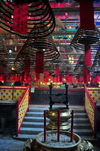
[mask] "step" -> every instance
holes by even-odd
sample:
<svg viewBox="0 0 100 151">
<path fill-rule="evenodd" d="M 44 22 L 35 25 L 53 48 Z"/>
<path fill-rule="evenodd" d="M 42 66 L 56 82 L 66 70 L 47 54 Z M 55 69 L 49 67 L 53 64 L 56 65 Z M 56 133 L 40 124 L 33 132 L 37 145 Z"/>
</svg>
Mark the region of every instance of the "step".
<svg viewBox="0 0 100 151">
<path fill-rule="evenodd" d="M 29 122 L 25 121 L 22 123 L 22 127 L 28 127 L 39 128 L 43 128 L 44 126 L 44 122 Z M 89 123 L 85 124 L 87 123 L 81 123 L 83 124 L 79 123 L 75 124 L 74 122 L 74 128 L 82 129 L 86 129 L 90 128 L 91 130 L 90 124 Z M 45 123 L 48 124 L 50 122 Z M 70 123 L 69 122 L 69 124 L 70 124 Z"/>
<path fill-rule="evenodd" d="M 21 127 L 19 134 L 37 134 L 41 132 L 43 132 L 44 129 L 42 128 L 31 128 L 25 127 Z"/>
<path fill-rule="evenodd" d="M 73 121 L 75 124 L 78 123 L 84 123 L 82 124 L 86 123 L 84 124 L 88 123 L 89 123 L 89 122 L 88 118 L 74 118 Z M 68 122 L 71 123 L 71 119 L 69 119 Z"/>
<path fill-rule="evenodd" d="M 27 117 L 27 115 L 24 119 L 24 121 L 33 122 L 43 122 L 44 121 L 44 117 Z M 50 119 L 46 118 L 46 122 L 50 121 L 48 120 Z"/>
<path fill-rule="evenodd" d="M 73 125 L 75 129 L 91 129 L 90 123 L 76 123 L 78 124 L 74 123 Z"/>
<path fill-rule="evenodd" d="M 18 137 L 15 139 L 27 140 L 28 138 L 32 138 L 37 137 L 35 136 L 41 132 L 43 132 L 44 124 L 44 110 L 49 110 L 49 105 L 30 105 L 29 110 L 26 115 L 19 133 Z M 89 140 L 89 137 L 92 141 L 93 139 L 93 133 L 87 116 L 84 110 L 84 107 L 82 106 L 69 106 L 70 111 L 71 110 L 74 110 L 74 120 L 73 118 L 74 122 L 73 126 L 74 128 L 74 133 L 76 133 L 80 136 L 86 140 Z M 46 118 L 46 126 L 49 123 L 50 119 Z M 58 105 L 57 107 L 57 105 L 53 107 L 57 108 L 60 106 L 61 107 L 65 106 L 63 105 Z M 68 120 L 69 124 L 71 124 L 71 119 Z"/>
<path fill-rule="evenodd" d="M 43 112 L 45 110 L 49 110 L 49 108 L 31 108 L 30 106 L 29 111 L 30 112 L 35 112 L 33 111 L 38 112 Z"/>
<path fill-rule="evenodd" d="M 17 138 L 14 134 L 13 138 L 16 139 L 23 141 L 21 140 L 26 141 L 28 139 L 33 138 L 33 139 L 38 135 L 34 134 L 18 134 Z"/>
<path fill-rule="evenodd" d="M 44 126 L 44 122 L 28 122 L 24 121 L 22 124 L 22 127 L 28 127 L 39 128 L 43 128 Z M 45 123 L 48 124 L 50 122 Z"/>
<path fill-rule="evenodd" d="M 75 134 L 76 133 L 81 136 L 93 136 L 93 133 L 91 129 L 75 129 L 73 130 Z"/>
<path fill-rule="evenodd" d="M 29 112 L 27 112 L 26 116 L 35 116 L 35 117 L 39 116 L 40 118 L 40 116 L 43 117 L 44 113 L 45 112 L 38 112 L 32 111 L 34 112 L 31 111 Z M 74 113 L 74 117 L 81 117 L 79 116 L 83 117 L 87 117 L 86 113 L 82 112 L 84 113 L 76 112 Z"/>
<path fill-rule="evenodd" d="M 31 122 L 43 122 L 44 121 L 44 117 L 39 117 L 41 116 L 37 117 L 30 117 L 26 116 L 24 120 L 24 121 Z M 89 123 L 88 118 L 74 118 L 74 123 Z M 49 122 L 51 120 L 47 118 L 46 117 L 46 122 Z M 71 119 L 68 120 L 70 124 L 71 120 Z"/>
<path fill-rule="evenodd" d="M 81 118 L 79 117 L 83 118 L 87 118 L 87 114 L 83 112 L 83 113 L 76 112 L 78 113 L 76 113 L 75 111 L 74 116 L 74 118 Z"/>
<path fill-rule="evenodd" d="M 35 135 L 39 134 L 39 133 L 44 131 L 44 129 L 42 128 L 33 128 L 21 127 L 19 134 L 35 134 L 33 135 L 37 134 Z M 84 129 L 73 129 L 74 133 L 76 133 L 81 136 L 93 136 L 93 134 L 92 130 L 86 129 L 82 130 Z"/>
<path fill-rule="evenodd" d="M 40 116 L 43 117 L 44 115 L 44 113 L 42 112 L 30 112 L 32 111 L 28 112 L 27 111 L 26 116 L 31 116 L 29 117 L 35 116 L 36 117 Z"/>
</svg>

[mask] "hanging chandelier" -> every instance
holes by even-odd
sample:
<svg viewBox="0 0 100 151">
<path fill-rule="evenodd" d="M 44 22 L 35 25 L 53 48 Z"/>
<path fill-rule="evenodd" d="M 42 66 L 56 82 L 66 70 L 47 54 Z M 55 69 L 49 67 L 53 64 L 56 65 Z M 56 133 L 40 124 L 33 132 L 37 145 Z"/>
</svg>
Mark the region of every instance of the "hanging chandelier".
<svg viewBox="0 0 100 151">
<path fill-rule="evenodd" d="M 50 34 L 54 31 L 55 25 L 55 18 L 48 0 L 41 0 L 25 2 L 21 1 L 21 5 L 20 3 L 19 5 L 20 1 L 16 0 L 16 1 L 7 0 L 7 2 L 0 0 L 1 12 L 0 15 L 0 27 L 5 30 L 14 34 L 16 34 L 23 37 L 28 38 L 40 38 L 46 36 Z"/>
</svg>

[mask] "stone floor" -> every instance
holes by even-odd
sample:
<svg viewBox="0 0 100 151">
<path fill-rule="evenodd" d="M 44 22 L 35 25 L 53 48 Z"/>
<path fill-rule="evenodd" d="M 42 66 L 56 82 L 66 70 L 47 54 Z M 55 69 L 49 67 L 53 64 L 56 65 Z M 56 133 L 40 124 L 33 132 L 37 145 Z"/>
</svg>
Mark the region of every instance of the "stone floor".
<svg viewBox="0 0 100 151">
<path fill-rule="evenodd" d="M 25 142 L 23 141 L 18 140 L 14 139 L 13 138 L 13 137 L 6 128 L 5 131 L 1 134 L 0 135 L 0 151 L 23 151 L 24 145 Z"/>
</svg>

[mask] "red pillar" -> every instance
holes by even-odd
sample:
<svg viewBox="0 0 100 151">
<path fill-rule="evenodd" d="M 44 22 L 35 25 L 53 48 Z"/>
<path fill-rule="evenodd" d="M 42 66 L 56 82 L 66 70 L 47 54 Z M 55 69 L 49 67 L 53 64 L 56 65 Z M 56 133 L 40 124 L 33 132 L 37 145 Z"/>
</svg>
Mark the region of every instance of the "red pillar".
<svg viewBox="0 0 100 151">
<path fill-rule="evenodd" d="M 90 80 L 90 73 L 88 69 L 87 70 L 87 66 L 91 66 L 92 62 L 91 64 L 91 50 L 89 45 L 85 45 L 85 50 L 84 63 L 83 73 L 84 81 L 85 84 L 89 82 Z"/>
<path fill-rule="evenodd" d="M 93 0 L 80 0 L 80 28 L 82 29 L 91 30 L 95 30 L 94 21 L 94 13 Z"/>
</svg>

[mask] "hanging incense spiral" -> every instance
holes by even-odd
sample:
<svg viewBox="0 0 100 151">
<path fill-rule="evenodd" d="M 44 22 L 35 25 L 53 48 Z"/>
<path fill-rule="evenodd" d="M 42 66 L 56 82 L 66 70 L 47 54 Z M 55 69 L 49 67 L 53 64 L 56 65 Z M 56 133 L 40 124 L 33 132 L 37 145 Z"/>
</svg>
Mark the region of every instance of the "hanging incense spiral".
<svg viewBox="0 0 100 151">
<path fill-rule="evenodd" d="M 55 25 L 55 18 L 48 0 L 41 0 L 33 1 L 33 2 L 29 4 L 30 0 L 27 4 L 26 0 L 24 4 L 21 0 L 22 4 L 17 3 L 16 1 L 14 2 L 13 2 L 10 0 L 9 0 L 6 2 L 2 0 L 0 0 L 1 9 L 0 18 L 0 27 L 5 30 L 14 34 L 16 34 L 25 38 L 40 38 L 46 36 L 50 34 L 54 31 Z"/>
</svg>

